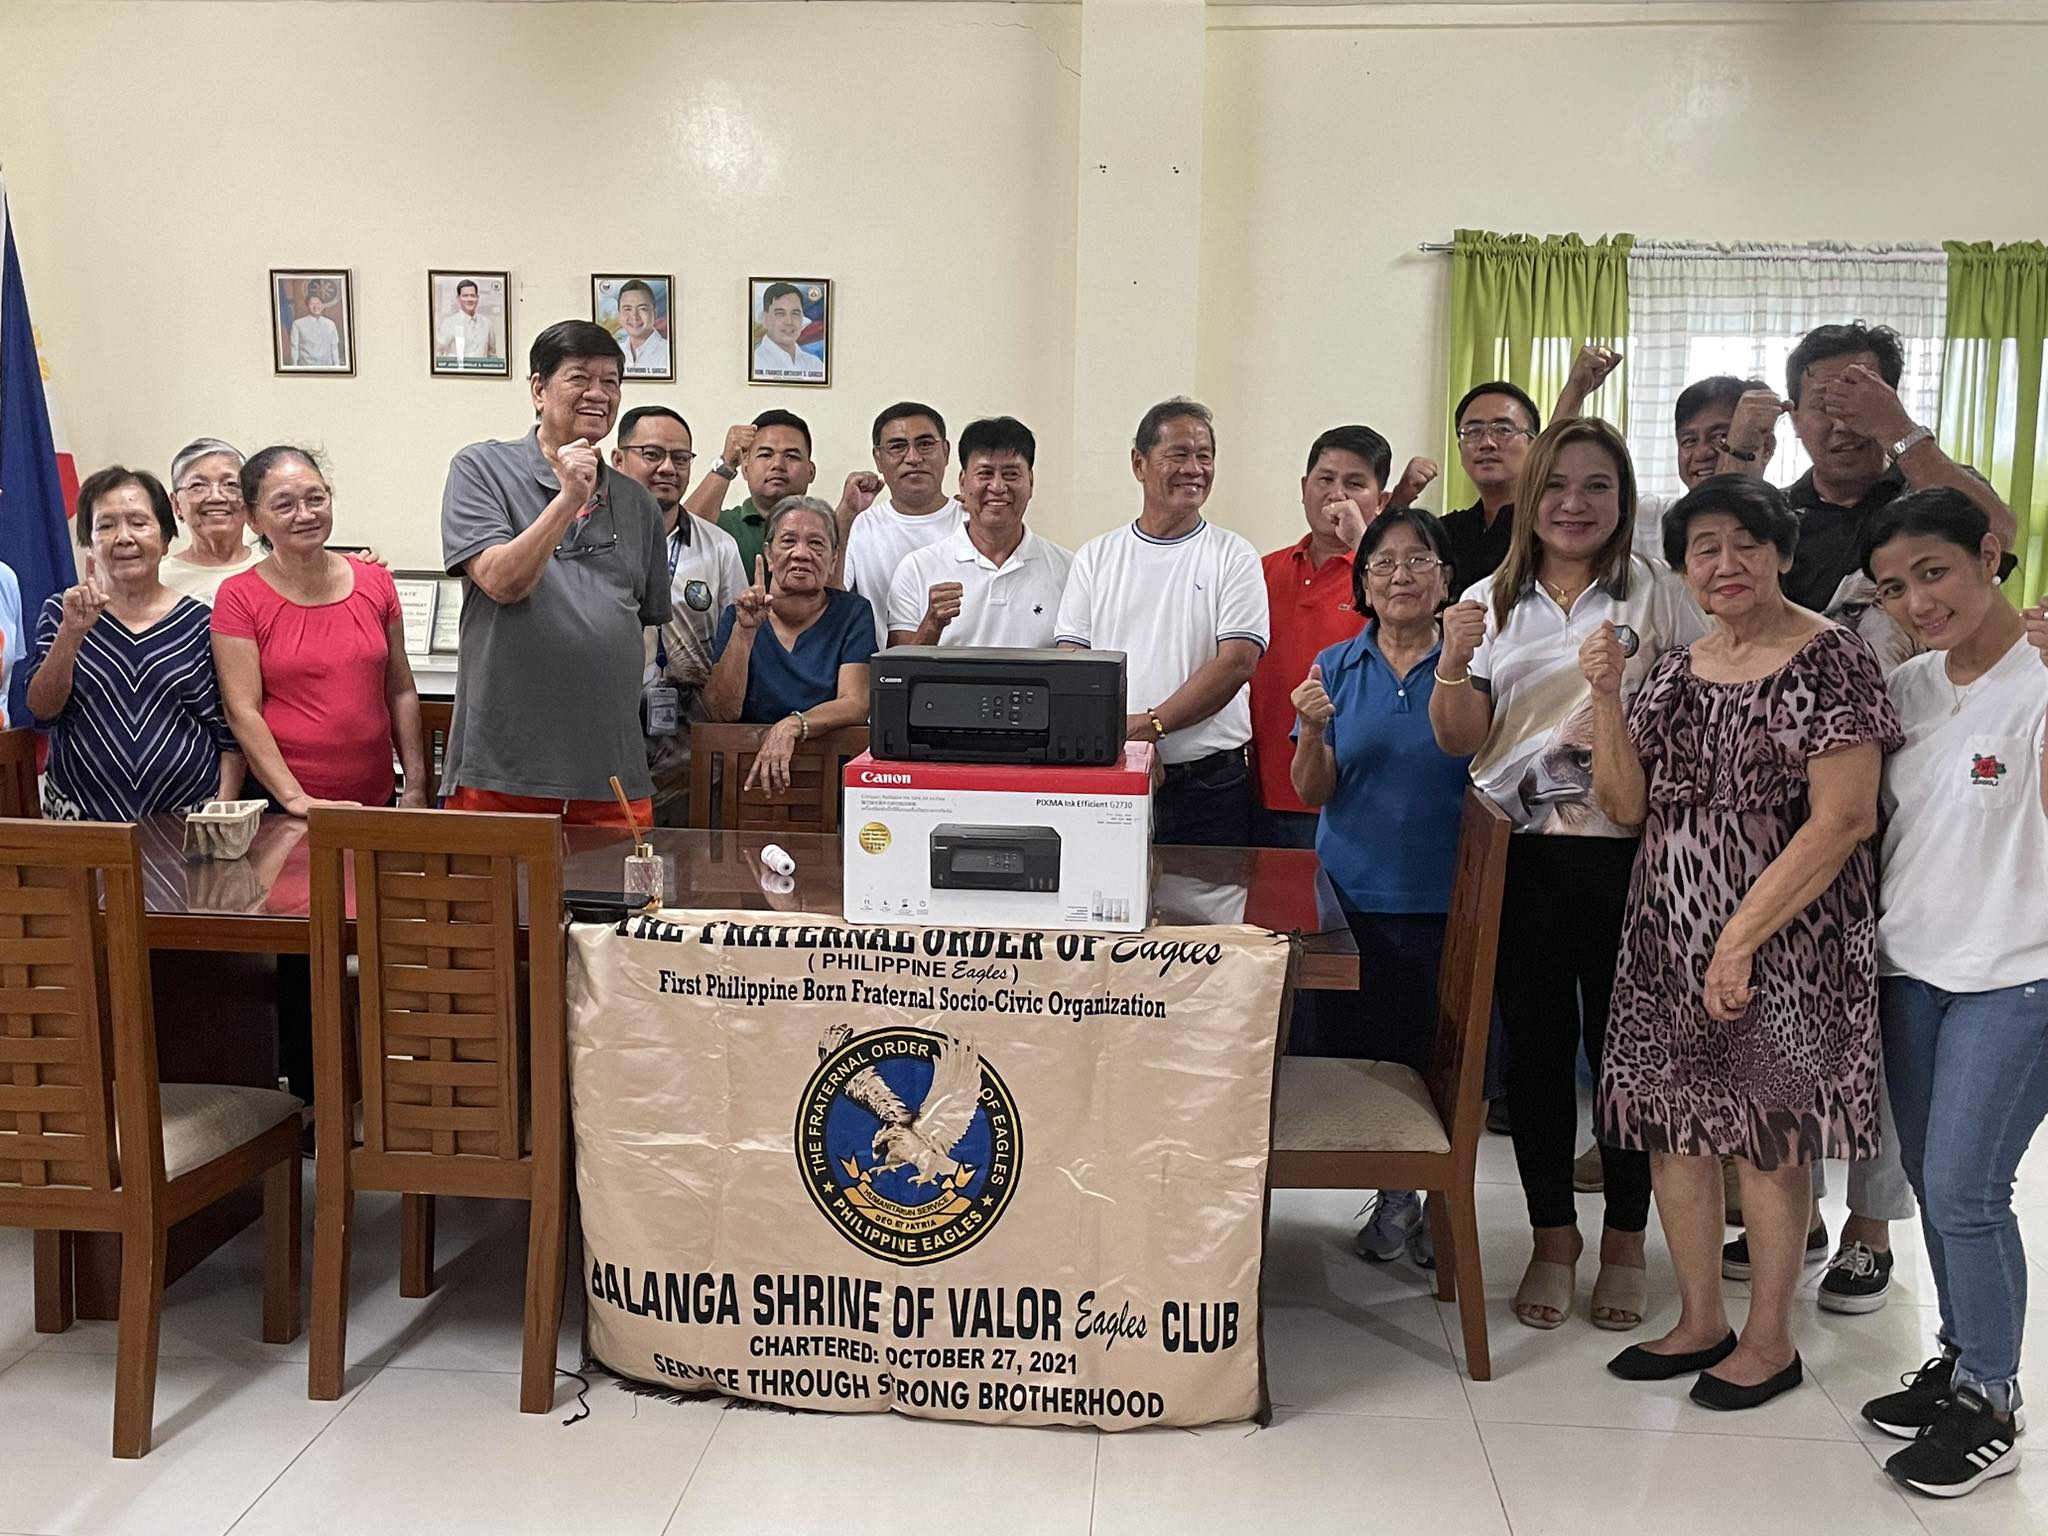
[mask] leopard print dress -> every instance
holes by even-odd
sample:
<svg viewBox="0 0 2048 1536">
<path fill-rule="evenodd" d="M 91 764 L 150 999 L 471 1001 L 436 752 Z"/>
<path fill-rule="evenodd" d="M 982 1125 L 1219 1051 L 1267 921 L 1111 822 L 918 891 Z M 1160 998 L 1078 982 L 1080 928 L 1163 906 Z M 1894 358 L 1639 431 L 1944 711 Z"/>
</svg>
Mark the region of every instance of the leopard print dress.
<svg viewBox="0 0 2048 1536">
<path fill-rule="evenodd" d="M 1878 1150 L 1879 1037 L 1877 1017 L 1874 855 L 1868 843 L 1858 848 L 1825 891 L 1759 948 L 1753 966 L 1754 999 L 1741 1020 L 1723 1024 L 1706 1013 L 1702 997 L 1705 973 L 1725 922 L 1808 817 L 1808 759 L 1867 741 L 1893 752 L 1903 741 L 1877 662 L 1852 632 L 1832 627 L 1816 635 L 1776 673 L 1747 683 L 1713 683 L 1693 676 L 1688 646 L 1661 656 L 1633 706 L 1628 725 L 1648 778 L 1648 812 L 1631 886 L 1596 1109 L 1599 1140 L 1620 1149 L 1740 1156 L 1764 1171 L 1826 1157 L 1871 1158 Z"/>
</svg>

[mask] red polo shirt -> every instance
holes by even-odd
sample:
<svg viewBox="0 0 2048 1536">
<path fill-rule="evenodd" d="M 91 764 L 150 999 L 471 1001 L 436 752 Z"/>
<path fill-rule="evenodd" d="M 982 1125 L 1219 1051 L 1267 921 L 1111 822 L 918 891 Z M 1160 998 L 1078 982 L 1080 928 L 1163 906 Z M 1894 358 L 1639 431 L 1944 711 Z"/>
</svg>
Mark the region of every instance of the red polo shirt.
<svg viewBox="0 0 2048 1536">
<path fill-rule="evenodd" d="M 1322 650 L 1355 636 L 1363 627 L 1363 617 L 1354 610 L 1352 585 L 1353 557 L 1348 553 L 1331 558 L 1316 569 L 1311 562 L 1307 535 L 1297 545 L 1270 553 L 1262 559 L 1270 613 L 1271 639 L 1251 681 L 1251 702 L 1254 762 L 1262 805 L 1273 811 L 1309 811 L 1294 790 L 1288 773 L 1293 754 L 1292 733 L 1296 718 L 1290 697 Z"/>
</svg>

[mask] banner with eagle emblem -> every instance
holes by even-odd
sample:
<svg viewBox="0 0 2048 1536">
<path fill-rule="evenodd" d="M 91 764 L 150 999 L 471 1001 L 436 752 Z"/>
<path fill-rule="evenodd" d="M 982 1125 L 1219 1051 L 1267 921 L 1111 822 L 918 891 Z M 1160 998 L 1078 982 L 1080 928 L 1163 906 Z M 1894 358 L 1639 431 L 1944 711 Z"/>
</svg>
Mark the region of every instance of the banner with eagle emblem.
<svg viewBox="0 0 2048 1536">
<path fill-rule="evenodd" d="M 1245 1420 L 1266 1412 L 1259 1302 L 1274 1069 L 1293 952 L 1289 939 L 1250 927 L 1156 929 L 1137 935 L 849 925 L 843 918 L 783 913 L 671 911 L 571 929 L 569 1048 L 590 1347 L 617 1374 L 682 1392 L 718 1392 L 800 1408 L 1111 1428 Z"/>
</svg>

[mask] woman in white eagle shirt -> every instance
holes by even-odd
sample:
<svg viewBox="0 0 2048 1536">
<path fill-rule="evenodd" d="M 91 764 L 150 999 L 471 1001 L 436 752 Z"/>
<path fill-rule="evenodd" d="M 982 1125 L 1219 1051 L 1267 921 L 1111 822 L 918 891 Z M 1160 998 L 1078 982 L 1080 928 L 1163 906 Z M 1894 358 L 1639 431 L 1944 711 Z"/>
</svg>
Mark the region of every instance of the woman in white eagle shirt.
<svg viewBox="0 0 2048 1536">
<path fill-rule="evenodd" d="M 1506 1084 L 1517 1162 L 1533 1232 L 1533 1255 L 1513 1302 L 1515 1316 L 1530 1328 L 1556 1328 L 1570 1313 L 1581 1251 L 1572 1176 L 1578 1117 L 1575 1063 L 1582 1040 L 1597 1077 L 1637 838 L 1603 817 L 1593 799 L 1591 776 L 1592 695 L 1576 659 L 1585 640 L 1612 623 L 1629 651 L 1621 691 L 1631 699 L 1663 652 L 1702 637 L 1708 624 L 1678 575 L 1631 552 L 1638 495 L 1626 442 L 1603 420 L 1585 418 L 1555 422 L 1530 448 L 1518 486 L 1511 548 L 1500 569 L 1442 616 L 1443 645 L 1429 711 L 1439 746 L 1452 755 L 1473 754 L 1472 781 L 1515 822 L 1502 909 L 1496 988 L 1508 1049 Z M 1640 1325 L 1646 1303 L 1644 1241 L 1651 1196 L 1648 1154 L 1602 1147 L 1606 1223 L 1590 1313 L 1595 1326 L 1620 1331 Z"/>
<path fill-rule="evenodd" d="M 1996 584 L 2002 552 L 1983 510 L 1954 489 L 1926 489 L 1903 495 L 1876 514 L 1866 535 L 1864 565 L 1887 612 L 1927 650 L 1900 666 L 1887 680 L 1907 744 L 1885 764 L 1879 924 L 1880 1011 L 1886 1074 L 1905 1169 L 1917 1197 L 1941 1313 L 1937 1356 L 1906 1380 L 1906 1389 L 1866 1403 L 1862 1414 L 1880 1429 L 1913 1442 L 1886 1463 L 1893 1478 L 1919 1492 L 1952 1497 L 2018 1468 L 2018 1378 L 2028 1267 L 2010 1198 L 2018 1162 L 2048 1112 L 2048 602 L 2019 614 Z"/>
</svg>

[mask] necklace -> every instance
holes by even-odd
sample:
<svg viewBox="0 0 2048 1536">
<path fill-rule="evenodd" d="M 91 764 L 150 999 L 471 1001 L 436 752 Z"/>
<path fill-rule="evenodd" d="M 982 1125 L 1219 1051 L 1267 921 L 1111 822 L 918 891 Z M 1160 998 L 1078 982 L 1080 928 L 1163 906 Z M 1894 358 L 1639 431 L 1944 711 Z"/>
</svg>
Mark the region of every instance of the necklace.
<svg viewBox="0 0 2048 1536">
<path fill-rule="evenodd" d="M 1943 671 L 1944 679 L 1948 684 L 1954 696 L 1954 701 L 1950 713 L 1952 719 L 1962 712 L 1971 692 L 1981 678 L 1974 680 L 1971 684 L 1958 688 L 1944 665 Z"/>
<path fill-rule="evenodd" d="M 1555 585 L 1539 577 L 1539 583 L 1558 605 L 1568 613 L 1577 596 L 1582 595 L 1591 582 L 1580 585 L 1577 589 L 1570 589 L 1560 585 Z"/>
</svg>

